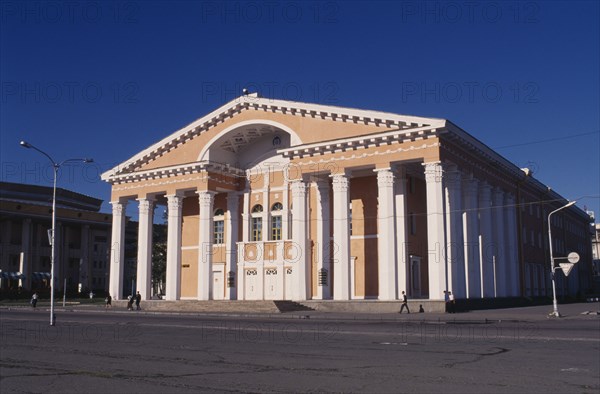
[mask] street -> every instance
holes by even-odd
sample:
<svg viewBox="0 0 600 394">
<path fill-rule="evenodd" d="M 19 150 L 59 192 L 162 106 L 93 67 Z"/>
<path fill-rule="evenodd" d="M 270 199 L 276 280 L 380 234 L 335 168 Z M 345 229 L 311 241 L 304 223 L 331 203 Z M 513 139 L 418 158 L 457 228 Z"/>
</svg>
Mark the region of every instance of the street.
<svg viewBox="0 0 600 394">
<path fill-rule="evenodd" d="M 89 311 L 57 312 L 57 326 L 49 327 L 47 310 L 0 310 L 1 334 L 0 386 L 3 393 L 26 392 L 166 393 L 183 392 L 374 392 L 548 393 L 597 393 L 600 388 L 600 321 L 597 316 L 575 316 L 563 319 L 531 318 L 524 314 L 517 318 L 499 318 L 496 312 L 434 316 L 421 314 L 369 316 L 313 314 L 246 316 L 151 314 L 101 310 Z"/>
</svg>

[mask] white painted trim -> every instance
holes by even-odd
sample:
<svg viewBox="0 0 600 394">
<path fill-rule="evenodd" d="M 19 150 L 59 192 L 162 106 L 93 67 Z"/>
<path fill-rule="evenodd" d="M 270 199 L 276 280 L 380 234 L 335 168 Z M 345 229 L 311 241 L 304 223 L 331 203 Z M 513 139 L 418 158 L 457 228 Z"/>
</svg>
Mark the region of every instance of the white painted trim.
<svg viewBox="0 0 600 394">
<path fill-rule="evenodd" d="M 398 123 L 415 124 L 419 127 L 423 125 L 445 124 L 447 120 L 436 118 L 428 118 L 357 109 L 321 105 L 247 96 L 240 96 L 223 105 L 214 111 L 187 125 L 102 174 L 100 179 L 107 180 L 122 171 L 128 171 L 132 165 L 145 163 L 160 155 L 161 150 L 167 152 L 170 148 L 174 147 L 222 122 L 236 112 L 250 109 L 288 113 L 297 116 L 304 116 L 308 115 L 323 118 L 329 118 L 334 121 L 350 122 L 354 123 L 377 124 L 381 123 L 387 125 Z"/>
<path fill-rule="evenodd" d="M 298 135 L 290 128 L 278 122 L 273 121 L 264 119 L 253 119 L 241 122 L 240 122 L 228 127 L 219 133 L 215 136 L 209 141 L 205 144 L 197 159 L 199 161 L 206 161 L 203 158 L 208 152 L 214 143 L 224 136 L 230 132 L 242 127 L 250 125 L 263 124 L 272 126 L 280 129 L 287 133 L 291 135 L 290 144 L 293 145 L 298 145 L 302 143 L 302 142 Z"/>
<path fill-rule="evenodd" d="M 383 144 L 387 145 L 393 142 L 402 142 L 406 140 L 423 140 L 430 136 L 437 136 L 444 131 L 445 124 L 441 123 L 424 127 L 407 129 L 396 129 L 391 131 L 379 132 L 353 137 L 322 141 L 278 150 L 277 152 L 287 157 L 300 156 L 303 154 L 321 154 L 325 152 L 332 153 L 344 151 L 348 149 L 354 150 L 358 148 L 364 149 Z"/>
<path fill-rule="evenodd" d="M 352 235 L 351 234 L 350 239 L 376 239 L 378 238 L 378 234 L 370 234 L 368 235 Z"/>
</svg>

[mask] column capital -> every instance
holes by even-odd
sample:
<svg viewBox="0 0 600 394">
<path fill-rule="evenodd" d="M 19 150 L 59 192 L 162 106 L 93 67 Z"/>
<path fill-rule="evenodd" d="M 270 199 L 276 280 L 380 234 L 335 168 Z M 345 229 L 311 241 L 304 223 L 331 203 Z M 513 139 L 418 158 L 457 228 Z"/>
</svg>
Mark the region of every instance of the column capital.
<svg viewBox="0 0 600 394">
<path fill-rule="evenodd" d="M 504 195 L 504 200 L 507 206 L 508 205 L 513 205 L 515 201 L 515 198 L 513 194 L 509 192 L 505 192 Z"/>
<path fill-rule="evenodd" d="M 447 187 L 453 189 L 459 187 L 461 182 L 461 177 L 462 175 L 460 171 L 457 166 L 453 164 L 450 164 L 444 167 L 444 177 L 443 177 Z"/>
<path fill-rule="evenodd" d="M 298 179 L 290 182 L 291 187 L 292 191 L 292 196 L 295 197 L 302 197 L 306 196 L 306 185 L 304 181 L 300 179 Z"/>
<path fill-rule="evenodd" d="M 149 214 L 152 210 L 154 205 L 154 199 L 140 198 L 136 200 L 139 202 L 138 208 L 139 212 L 141 215 L 145 215 Z"/>
<path fill-rule="evenodd" d="M 198 195 L 199 199 L 199 203 L 200 207 L 206 207 L 210 208 L 212 205 L 214 200 L 214 196 L 218 193 L 211 191 L 196 191 L 195 193 Z"/>
<path fill-rule="evenodd" d="M 112 211 L 113 215 L 122 215 L 125 211 L 127 204 L 127 202 L 123 202 L 119 200 L 120 201 L 111 201 L 110 203 L 112 206 Z"/>
<path fill-rule="evenodd" d="M 443 178 L 444 169 L 444 165 L 441 161 L 432 162 L 422 163 L 424 167 L 424 171 L 426 182 L 441 182 Z"/>
<path fill-rule="evenodd" d="M 333 174 L 331 175 L 332 179 L 332 186 L 334 193 L 345 192 L 347 192 L 349 188 L 349 179 L 348 175 L 344 173 L 345 174 Z"/>
<path fill-rule="evenodd" d="M 182 209 L 183 196 L 177 193 L 175 194 L 166 195 L 168 202 L 167 201 L 168 211 L 168 215 L 171 216 L 173 212 L 178 212 Z M 179 214 L 176 215 L 179 216 Z"/>
<path fill-rule="evenodd" d="M 468 178 L 464 178 L 462 179 L 462 183 L 464 187 L 466 193 L 473 195 L 477 195 L 478 190 L 479 180 L 470 176 Z"/>
<path fill-rule="evenodd" d="M 377 176 L 377 181 L 378 187 L 393 187 L 394 185 L 394 179 L 395 177 L 393 171 L 389 168 L 381 168 L 379 169 L 375 169 L 374 172 L 376 172 Z"/>
</svg>

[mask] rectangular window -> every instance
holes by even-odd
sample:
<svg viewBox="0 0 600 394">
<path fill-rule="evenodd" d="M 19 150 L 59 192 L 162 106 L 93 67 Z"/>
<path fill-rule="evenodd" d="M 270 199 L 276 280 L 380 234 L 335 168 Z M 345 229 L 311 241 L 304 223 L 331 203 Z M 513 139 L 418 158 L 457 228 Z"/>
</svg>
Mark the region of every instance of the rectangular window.
<svg viewBox="0 0 600 394">
<path fill-rule="evenodd" d="M 282 233 L 282 217 L 280 216 L 272 216 L 271 227 L 271 239 L 274 240 L 280 240 L 282 239 L 281 235 Z"/>
<path fill-rule="evenodd" d="M 213 240 L 213 244 L 223 244 L 224 242 L 224 221 L 222 220 L 217 220 L 213 222 L 214 231 Z"/>
<path fill-rule="evenodd" d="M 410 221 L 410 229 L 411 235 L 416 235 L 416 216 L 411 212 L 409 213 Z"/>
<path fill-rule="evenodd" d="M 251 241 L 262 241 L 262 218 L 260 217 L 254 217 L 256 218 L 252 218 L 252 237 Z"/>
</svg>

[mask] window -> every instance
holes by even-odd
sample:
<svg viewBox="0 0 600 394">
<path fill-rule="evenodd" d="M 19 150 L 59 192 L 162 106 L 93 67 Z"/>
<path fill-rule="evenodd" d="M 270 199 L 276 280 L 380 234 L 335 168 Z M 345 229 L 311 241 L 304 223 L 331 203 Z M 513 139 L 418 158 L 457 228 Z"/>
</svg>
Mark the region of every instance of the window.
<svg viewBox="0 0 600 394">
<path fill-rule="evenodd" d="M 416 235 L 416 216 L 414 215 L 415 214 L 411 212 L 409 213 L 410 221 L 410 231 L 411 235 Z"/>
<path fill-rule="evenodd" d="M 262 239 L 262 217 L 253 217 L 252 220 L 252 237 L 251 241 L 255 241 L 254 242 L 263 240 Z"/>
<path fill-rule="evenodd" d="M 224 244 L 224 209 L 216 209 L 214 213 L 213 230 L 213 244 Z"/>
<path fill-rule="evenodd" d="M 271 223 L 271 239 L 274 240 L 280 240 L 283 238 L 281 237 L 282 231 L 282 216 L 278 215 L 279 216 L 272 216 Z"/>
<path fill-rule="evenodd" d="M 251 211 L 252 215 L 252 219 L 251 223 L 252 227 L 251 234 L 251 241 L 255 242 L 262 241 L 262 215 L 263 209 L 262 205 L 258 204 L 253 207 Z"/>
<path fill-rule="evenodd" d="M 213 244 L 223 244 L 224 242 L 224 220 L 215 220 L 213 223 L 214 232 L 213 233 Z"/>
<path fill-rule="evenodd" d="M 271 240 L 282 240 L 282 215 L 283 205 L 278 202 L 274 203 L 271 209 Z"/>
</svg>

